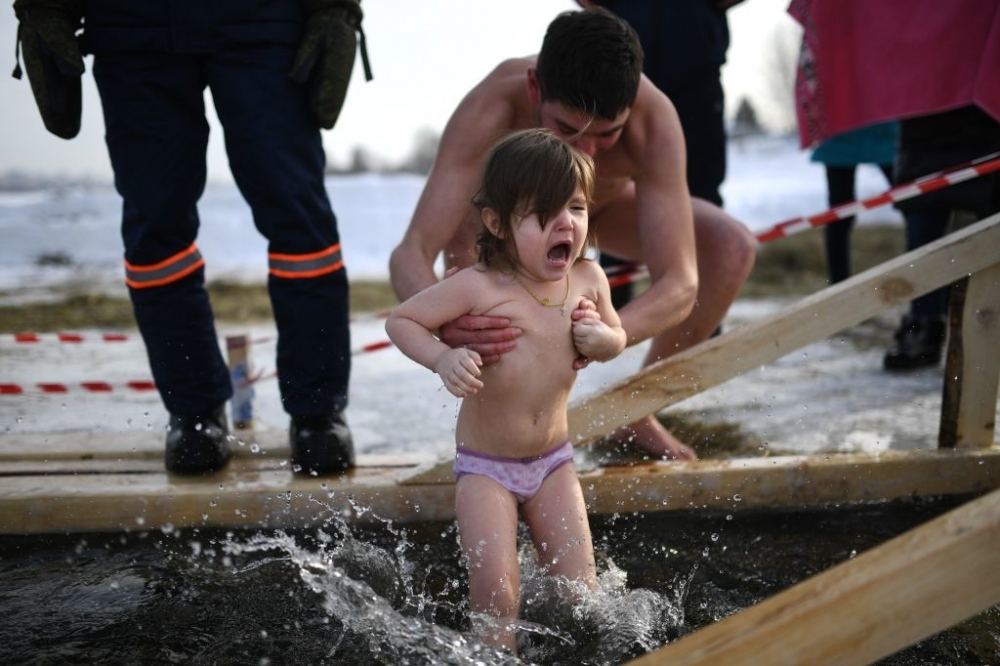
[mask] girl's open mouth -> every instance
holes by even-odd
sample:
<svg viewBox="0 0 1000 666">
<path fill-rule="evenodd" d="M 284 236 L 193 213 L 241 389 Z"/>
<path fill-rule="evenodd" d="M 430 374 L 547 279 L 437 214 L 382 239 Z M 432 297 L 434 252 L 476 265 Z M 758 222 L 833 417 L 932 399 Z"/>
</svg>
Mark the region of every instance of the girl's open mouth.
<svg viewBox="0 0 1000 666">
<path fill-rule="evenodd" d="M 552 264 L 564 265 L 570 260 L 571 244 L 567 242 L 568 243 L 560 243 L 550 248 L 547 254 L 547 258 Z"/>
</svg>

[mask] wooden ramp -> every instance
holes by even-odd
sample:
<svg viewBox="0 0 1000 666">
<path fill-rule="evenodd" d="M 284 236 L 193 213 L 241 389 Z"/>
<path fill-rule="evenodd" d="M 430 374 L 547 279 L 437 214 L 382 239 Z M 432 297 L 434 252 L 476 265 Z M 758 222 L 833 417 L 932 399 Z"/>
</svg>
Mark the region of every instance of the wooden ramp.
<svg viewBox="0 0 1000 666">
<path fill-rule="evenodd" d="M 902 453 L 778 457 L 654 464 L 581 470 L 581 478 L 592 512 L 788 507 L 930 495 L 978 493 L 1000 487 L 1000 451 L 994 445 L 998 379 L 1000 375 L 1000 218 L 999 214 L 845 281 L 778 312 L 651 366 L 602 393 L 572 405 L 570 417 L 574 441 L 579 444 L 826 337 L 946 283 L 962 280 L 963 302 L 952 329 L 941 423 L 942 450 Z M 0 533 L 83 532 L 154 529 L 165 526 L 298 527 L 323 523 L 334 513 L 353 519 L 450 520 L 453 516 L 453 475 L 448 462 L 361 457 L 359 468 L 345 475 L 311 479 L 296 477 L 289 471 L 283 433 L 244 433 L 234 461 L 219 474 L 195 479 L 169 476 L 163 470 L 161 433 L 56 433 L 0 436 Z"/>
<path fill-rule="evenodd" d="M 638 666 L 712 666 L 737 663 L 742 666 L 853 665 L 872 663 L 1000 603 L 1000 490 L 969 503 L 747 609 L 629 663 Z"/>
</svg>

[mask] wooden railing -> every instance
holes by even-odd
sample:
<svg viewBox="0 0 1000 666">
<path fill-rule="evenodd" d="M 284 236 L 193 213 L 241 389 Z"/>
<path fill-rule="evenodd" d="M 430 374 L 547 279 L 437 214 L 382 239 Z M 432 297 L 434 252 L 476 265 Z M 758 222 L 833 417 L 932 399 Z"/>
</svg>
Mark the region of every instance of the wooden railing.
<svg viewBox="0 0 1000 666">
<path fill-rule="evenodd" d="M 784 309 L 646 367 L 604 391 L 572 404 L 569 415 L 572 440 L 579 445 L 616 429 L 832 335 L 944 285 L 968 278 L 963 310 L 954 314 L 961 324 L 953 330 L 945 375 L 948 384 L 942 432 L 947 435 L 943 445 L 961 448 L 987 448 L 993 445 L 1000 359 L 1000 213 L 845 280 Z M 450 462 L 441 462 L 421 469 L 407 478 L 408 483 L 442 482 L 451 478 Z"/>
</svg>

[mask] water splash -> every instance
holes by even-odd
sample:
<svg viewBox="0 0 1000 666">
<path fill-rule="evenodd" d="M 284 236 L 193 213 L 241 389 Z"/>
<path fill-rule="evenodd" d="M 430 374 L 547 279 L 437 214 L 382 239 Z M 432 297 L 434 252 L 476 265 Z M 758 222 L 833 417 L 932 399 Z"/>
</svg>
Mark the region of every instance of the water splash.
<svg viewBox="0 0 1000 666">
<path fill-rule="evenodd" d="M 605 556 L 600 564 L 597 590 L 587 591 L 574 582 L 547 575 L 528 539 L 524 539 L 520 554 L 522 575 L 522 613 L 517 623 L 520 659 L 497 649 L 469 630 L 466 577 L 460 565 L 440 590 L 420 576 L 427 573 L 415 564 L 414 544 L 405 531 L 383 522 L 396 543 L 384 548 L 356 537 L 342 518 L 336 515 L 327 527 L 336 533 L 318 530 L 308 546 L 289 533 L 259 534 L 240 540 L 230 539 L 222 546 L 227 557 L 265 556 L 262 561 L 282 560 L 291 565 L 307 588 L 316 594 L 332 625 L 343 628 L 339 635 L 329 631 L 329 656 L 343 659 L 345 648 L 353 657 L 349 663 L 489 665 L 531 663 L 558 664 L 615 664 L 653 650 L 665 641 L 665 637 L 683 624 L 683 593 L 671 598 L 649 590 L 628 590 L 626 574 Z M 439 535 L 457 546 L 453 525 Z M 259 561 L 245 565 L 236 575 L 261 565 Z M 435 619 L 449 618 L 448 627 Z"/>
<path fill-rule="evenodd" d="M 683 599 L 686 594 L 686 582 L 665 594 L 646 589 L 628 589 L 626 573 L 609 558 L 599 553 L 597 589 L 588 592 L 572 582 L 547 575 L 538 564 L 531 546 L 526 544 L 521 553 L 522 575 L 522 616 L 547 628 L 548 632 L 537 632 L 519 635 L 519 649 L 523 659 L 546 664 L 618 664 L 656 649 L 684 623 Z"/>
</svg>

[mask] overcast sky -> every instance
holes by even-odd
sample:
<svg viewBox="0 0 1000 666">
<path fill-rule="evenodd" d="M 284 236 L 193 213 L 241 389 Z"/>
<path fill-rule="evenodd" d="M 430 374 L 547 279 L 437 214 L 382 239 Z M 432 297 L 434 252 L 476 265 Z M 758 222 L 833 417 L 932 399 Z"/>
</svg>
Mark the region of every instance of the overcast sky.
<svg viewBox="0 0 1000 666">
<path fill-rule="evenodd" d="M 345 162 L 355 146 L 362 145 L 386 160 L 397 161 L 412 150 L 416 133 L 424 127 L 440 133 L 452 110 L 466 92 L 503 58 L 537 53 L 548 22 L 560 11 L 579 8 L 574 0 L 507 0 L 499 2 L 468 0 L 363 0 L 364 24 L 375 80 L 365 83 L 359 57 L 345 107 L 334 130 L 324 132 L 324 141 L 330 161 Z M 31 174 L 89 176 L 110 180 L 111 172 L 103 141 L 103 120 L 88 57 L 84 85 L 83 127 L 77 137 L 69 142 L 47 134 L 40 120 L 26 78 L 18 81 L 4 74 L 0 78 L 0 174 L 15 170 Z M 788 0 L 747 0 L 729 11 L 732 42 L 723 76 L 731 113 L 740 96 L 748 95 L 764 113 L 773 96 L 767 80 L 774 60 L 772 41 L 779 26 L 793 23 L 784 12 Z M 209 175 L 212 179 L 231 180 L 217 122 L 213 115 L 209 155 Z M 0 10 L 0 51 L 13 55 L 16 20 L 10 7 Z"/>
</svg>

